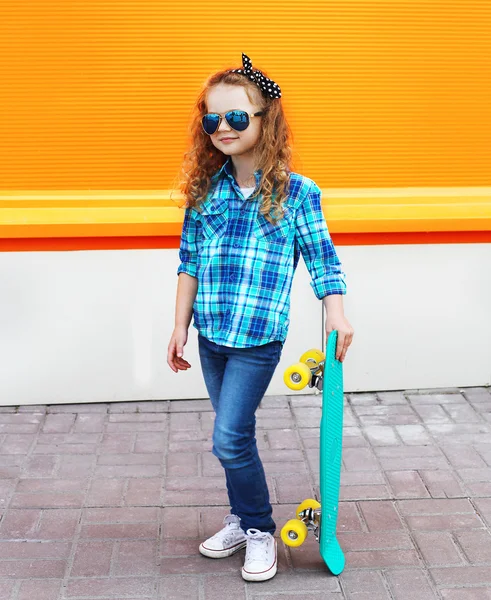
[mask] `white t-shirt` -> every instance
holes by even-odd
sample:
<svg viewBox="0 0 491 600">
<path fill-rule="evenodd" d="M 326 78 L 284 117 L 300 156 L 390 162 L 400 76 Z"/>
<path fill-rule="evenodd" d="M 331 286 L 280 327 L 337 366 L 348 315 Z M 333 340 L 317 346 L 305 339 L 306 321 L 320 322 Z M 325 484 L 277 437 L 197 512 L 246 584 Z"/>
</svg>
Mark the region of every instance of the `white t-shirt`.
<svg viewBox="0 0 491 600">
<path fill-rule="evenodd" d="M 251 187 L 241 187 L 240 189 L 243 195 L 246 199 L 250 196 L 251 196 L 255 189 L 255 186 Z"/>
</svg>

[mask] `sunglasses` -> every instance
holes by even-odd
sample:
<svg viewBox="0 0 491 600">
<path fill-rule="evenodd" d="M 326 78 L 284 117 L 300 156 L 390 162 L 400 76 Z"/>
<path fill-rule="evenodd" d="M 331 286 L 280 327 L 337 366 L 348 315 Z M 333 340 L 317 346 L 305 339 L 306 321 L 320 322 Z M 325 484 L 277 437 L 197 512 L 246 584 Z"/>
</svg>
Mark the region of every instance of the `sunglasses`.
<svg viewBox="0 0 491 600">
<path fill-rule="evenodd" d="M 225 113 L 224 117 L 229 126 L 236 131 L 243 131 L 248 128 L 251 118 L 264 115 L 263 111 L 260 111 L 253 114 L 249 114 L 245 111 L 241 110 L 232 110 Z M 219 127 L 223 117 L 217 113 L 210 113 L 204 115 L 202 118 L 202 126 L 206 134 L 211 135 L 215 133 Z"/>
</svg>

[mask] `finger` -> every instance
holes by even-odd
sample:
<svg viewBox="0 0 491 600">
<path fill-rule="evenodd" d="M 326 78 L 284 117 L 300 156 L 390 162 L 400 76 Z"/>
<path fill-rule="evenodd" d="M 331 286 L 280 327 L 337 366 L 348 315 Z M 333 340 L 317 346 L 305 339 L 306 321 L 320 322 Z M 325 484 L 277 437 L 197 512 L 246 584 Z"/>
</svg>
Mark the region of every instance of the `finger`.
<svg viewBox="0 0 491 600">
<path fill-rule="evenodd" d="M 171 339 L 170 345 L 169 343 L 167 358 L 167 362 L 171 369 L 175 372 L 177 372 L 177 368 L 174 364 L 174 357 L 175 341 Z"/>
<path fill-rule="evenodd" d="M 174 364 L 176 365 L 179 370 L 186 370 L 191 367 L 190 363 L 188 363 L 188 362 L 178 358 L 179 359 L 176 359 Z"/>
<path fill-rule="evenodd" d="M 346 356 L 348 349 L 352 342 L 353 334 L 353 332 L 351 332 L 346 335 L 342 353 L 341 356 L 340 361 L 343 362 Z"/>
<path fill-rule="evenodd" d="M 339 332 L 338 331 L 338 336 L 336 350 L 336 359 L 339 361 L 342 355 L 345 343 L 346 334 Z"/>
</svg>

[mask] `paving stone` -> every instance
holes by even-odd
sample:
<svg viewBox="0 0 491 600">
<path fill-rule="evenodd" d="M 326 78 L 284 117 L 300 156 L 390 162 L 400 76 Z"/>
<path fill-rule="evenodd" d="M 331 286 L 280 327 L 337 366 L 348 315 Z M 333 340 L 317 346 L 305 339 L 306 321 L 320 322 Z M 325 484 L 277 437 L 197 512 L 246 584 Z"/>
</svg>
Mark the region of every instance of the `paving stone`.
<svg viewBox="0 0 491 600">
<path fill-rule="evenodd" d="M 488 588 L 491 583 L 491 568 L 488 566 L 464 566 L 460 567 L 433 568 L 429 570 L 437 585 L 444 587 L 451 586 L 480 585 L 486 584 Z"/>
<path fill-rule="evenodd" d="M 155 401 L 139 402 L 138 401 L 128 402 L 110 402 L 108 411 L 110 414 L 123 413 L 156 413 L 169 412 L 172 402 L 160 400 Z"/>
<path fill-rule="evenodd" d="M 243 566 L 243 557 L 241 551 L 225 560 L 214 560 L 203 556 L 198 553 L 194 556 L 167 558 L 161 562 L 160 569 L 160 574 L 165 575 L 182 575 L 195 574 L 224 573 L 237 574 Z"/>
<path fill-rule="evenodd" d="M 199 509 L 195 507 L 167 507 L 162 509 L 162 535 L 164 539 L 171 538 L 190 538 L 195 539 L 199 537 L 199 531 L 198 527 L 199 519 Z M 223 508 L 220 522 L 222 527 L 223 518 L 230 510 Z M 211 511 L 205 511 L 205 515 L 209 515 Z M 209 534 L 216 533 L 218 529 Z"/>
<path fill-rule="evenodd" d="M 429 582 L 427 577 L 422 569 L 414 569 L 394 570 L 390 569 L 385 573 L 395 600 L 429 600 L 439 598 L 438 593 Z"/>
<path fill-rule="evenodd" d="M 92 475 L 95 467 L 96 459 L 95 455 L 65 455 L 63 456 L 56 457 L 58 464 L 58 470 L 57 475 L 60 477 L 87 478 Z M 43 456 L 42 458 L 48 458 Z"/>
<path fill-rule="evenodd" d="M 99 432 L 103 431 L 106 418 L 106 414 L 92 414 L 83 413 L 77 414 L 76 423 L 75 421 L 74 431 L 78 433 Z"/>
<path fill-rule="evenodd" d="M 393 502 L 387 501 L 380 501 L 378 502 L 360 502 L 358 503 L 362 516 L 365 521 L 369 531 L 375 532 L 380 531 L 388 531 L 401 530 L 404 528 Z"/>
<path fill-rule="evenodd" d="M 447 458 L 455 469 L 464 468 L 478 468 L 487 466 L 480 454 L 471 446 L 466 446 L 446 444 L 441 447 L 441 448 Z"/>
<path fill-rule="evenodd" d="M 152 539 L 158 536 L 158 523 L 113 523 L 109 524 L 103 523 L 94 524 L 90 523 L 88 524 L 83 524 L 80 531 L 80 539 L 87 538 L 106 540 L 109 539 Z"/>
<path fill-rule="evenodd" d="M 105 433 L 101 440 L 99 453 L 103 454 L 108 454 L 113 453 L 118 454 L 131 452 L 134 444 L 135 434 L 131 433 Z M 160 434 L 140 434 L 145 438 L 155 439 L 151 436 L 158 435 L 160 440 L 163 436 Z M 163 451 L 164 444 L 162 443 L 161 448 L 157 451 Z"/>
<path fill-rule="evenodd" d="M 42 578 L 62 578 L 64 574 L 66 563 L 64 560 L 8 560 L 0 562 L 0 577 L 5 577 L 17 579 Z"/>
<path fill-rule="evenodd" d="M 167 444 L 167 441 L 165 437 L 162 433 L 137 433 L 134 452 L 137 453 L 160 453 L 164 452 Z"/>
<path fill-rule="evenodd" d="M 369 571 L 348 569 L 344 571 L 340 577 L 347 600 L 366 600 L 369 598 L 380 600 L 392 600 L 385 583 L 380 572 L 375 570 Z"/>
<path fill-rule="evenodd" d="M 129 479 L 127 490 L 125 497 L 125 504 L 128 506 L 160 506 L 160 500 L 163 483 L 161 476 L 156 478 L 137 479 L 139 478 Z"/>
<path fill-rule="evenodd" d="M 200 594 L 200 577 L 196 575 L 188 575 L 184 576 L 178 575 L 166 575 L 159 577 L 159 600 L 199 600 Z"/>
<path fill-rule="evenodd" d="M 85 506 L 117 506 L 121 504 L 122 500 L 125 483 L 125 480 L 121 479 L 93 479 L 90 484 L 90 487 L 85 500 Z"/>
<path fill-rule="evenodd" d="M 200 400 L 174 400 L 170 402 L 169 409 L 170 413 L 190 412 L 194 412 L 213 411 L 212 405 L 209 399 L 204 399 Z"/>
<path fill-rule="evenodd" d="M 100 542 L 102 541 L 93 542 L 79 541 L 76 548 L 73 564 L 70 573 L 71 577 L 87 577 L 108 576 L 110 572 L 112 554 L 114 542 Z"/>
<path fill-rule="evenodd" d="M 426 487 L 433 498 L 441 497 L 444 498 L 461 497 L 465 495 L 464 490 L 451 471 L 431 470 L 433 471 L 420 471 L 419 473 Z"/>
<path fill-rule="evenodd" d="M 234 600 L 246 600 L 246 583 L 238 573 L 235 577 L 225 577 L 217 575 L 209 575 L 204 577 L 204 596 L 206 600 L 215 600 L 219 598 L 234 598 Z"/>
<path fill-rule="evenodd" d="M 158 570 L 157 561 L 157 552 L 158 544 L 156 540 L 137 541 L 133 540 L 120 542 L 118 550 L 115 557 L 115 563 L 113 567 L 113 574 L 117 576 L 139 576 L 156 574 Z"/>
<path fill-rule="evenodd" d="M 84 511 L 83 516 L 83 521 L 87 523 L 131 523 L 148 522 L 153 523 L 159 521 L 159 509 L 156 507 L 112 507 L 108 508 L 89 508 Z"/>
<path fill-rule="evenodd" d="M 396 425 L 395 429 L 405 444 L 408 445 L 420 446 L 432 444 L 433 443 L 432 439 L 426 430 L 423 425 Z"/>
<path fill-rule="evenodd" d="M 54 580 L 33 579 L 33 580 L 20 582 L 20 586 L 16 600 L 54 600 L 58 599 L 61 592 L 62 582 L 61 580 Z M 4 596 L 0 596 L 0 597 L 4 598 Z"/>
<path fill-rule="evenodd" d="M 141 422 L 109 422 L 106 426 L 106 430 L 108 433 L 143 432 L 164 432 L 168 428 L 166 421 L 157 421 L 147 422 L 143 421 Z"/>
<path fill-rule="evenodd" d="M 389 405 L 390 404 L 396 404 L 398 405 L 403 404 L 407 404 L 407 399 L 404 393 L 400 391 L 394 391 L 392 392 L 377 392 L 377 396 L 381 403 Z"/>
<path fill-rule="evenodd" d="M 32 538 L 45 540 L 71 540 L 75 533 L 76 529 L 81 517 L 81 511 L 78 509 L 57 509 L 55 510 L 43 510 L 41 514 L 39 524 Z"/>
<path fill-rule="evenodd" d="M 394 448 L 384 447 L 378 447 L 373 449 L 378 458 L 382 467 L 386 470 L 396 470 L 435 469 L 450 469 L 447 461 L 437 446 L 399 446 Z"/>
<path fill-rule="evenodd" d="M 290 403 L 293 408 L 311 407 L 318 408 L 322 407 L 322 395 L 320 394 L 297 395 L 289 397 Z"/>
<path fill-rule="evenodd" d="M 459 588 L 457 589 L 440 589 L 441 596 L 445 600 L 491 600 L 491 589 L 483 587 L 474 587 L 476 588 L 464 589 Z"/>
<path fill-rule="evenodd" d="M 156 585 L 154 577 L 109 577 L 107 578 L 91 578 L 69 579 L 65 593 L 67 598 L 77 597 L 96 598 L 148 598 L 153 598 Z"/>
<path fill-rule="evenodd" d="M 104 403 L 82 403 L 78 404 L 66 404 L 50 405 L 46 407 L 48 413 L 101 413 L 105 414 L 108 412 L 110 404 Z"/>
<path fill-rule="evenodd" d="M 353 409 L 363 426 L 386 425 L 420 424 L 420 417 L 415 413 L 412 407 L 408 405 L 379 405 L 377 406 L 354 406 Z"/>
<path fill-rule="evenodd" d="M 485 402 L 489 402 L 491 394 L 491 388 L 487 387 L 488 388 L 482 387 L 476 387 L 472 388 L 465 388 L 462 392 L 467 400 L 473 403 Z"/>
<path fill-rule="evenodd" d="M 380 467 L 371 450 L 367 448 L 347 448 L 343 450 L 342 460 L 347 470 L 356 471 L 378 471 Z"/>
<path fill-rule="evenodd" d="M 374 500 L 387 499 L 393 497 L 386 485 L 352 485 L 348 486 L 342 487 L 340 491 L 340 499 L 345 501 L 348 500 Z"/>
<path fill-rule="evenodd" d="M 23 470 L 23 477 L 43 477 L 50 478 L 53 474 L 58 462 L 57 457 L 48 455 L 46 456 L 32 456 L 26 460 Z"/>
<path fill-rule="evenodd" d="M 465 564 L 450 534 L 446 532 L 414 532 L 414 537 L 422 554 L 426 564 L 429 566 L 435 566 L 444 565 L 449 566 L 454 565 L 459 566 Z"/>
<path fill-rule="evenodd" d="M 354 393 L 348 395 L 348 399 L 350 403 L 356 406 L 368 406 L 377 405 L 381 402 L 375 393 Z"/>
<path fill-rule="evenodd" d="M 466 404 L 466 399 L 457 389 L 454 393 L 437 393 L 423 394 L 425 393 L 417 394 L 405 394 L 411 404 L 416 405 L 443 405 Z"/>
<path fill-rule="evenodd" d="M 416 471 L 387 471 L 386 474 L 390 485 L 396 498 L 418 498 L 429 497 L 429 494 L 418 472 Z"/>
<path fill-rule="evenodd" d="M 365 428 L 365 432 L 372 446 L 392 446 L 400 444 L 400 441 L 395 432 L 394 428 L 389 426 L 369 426 Z"/>
<path fill-rule="evenodd" d="M 457 532 L 455 536 L 470 563 L 491 563 L 491 535 L 489 531 L 480 531 L 464 532 Z"/>
<path fill-rule="evenodd" d="M 45 433 L 67 433 L 71 431 L 75 420 L 75 414 L 48 414 L 45 418 L 44 424 L 42 430 Z"/>
<path fill-rule="evenodd" d="M 187 476 L 194 477 L 198 476 L 198 454 L 193 454 L 189 453 L 185 454 L 172 453 L 167 456 L 166 463 L 166 475 L 169 477 L 183 477 Z M 206 472 L 204 475 L 212 475 L 213 473 Z M 217 465 L 223 470 L 220 464 Z"/>
<path fill-rule="evenodd" d="M 295 431 L 291 429 L 284 429 L 282 430 L 275 430 L 269 431 L 267 435 L 269 443 L 270 448 L 275 450 L 284 449 L 297 449 L 300 447 L 297 435 Z"/>
<path fill-rule="evenodd" d="M 53 542 L 23 541 L 17 540 L 15 541 L 5 541 L 0 544 L 0 559 L 23 559 L 27 560 L 44 559 L 67 559 L 69 555 L 71 546 L 65 542 Z"/>
<path fill-rule="evenodd" d="M 0 455 L 9 454 L 19 454 L 23 455 L 27 454 L 36 438 L 36 434 L 6 434 L 3 441 L 0 446 Z M 0 459 L 1 463 L 4 459 Z"/>
<path fill-rule="evenodd" d="M 0 598 L 8 600 L 12 597 L 14 588 L 17 584 L 17 582 L 13 580 L 0 579 Z M 27 599 L 31 600 L 31 598 Z"/>
</svg>

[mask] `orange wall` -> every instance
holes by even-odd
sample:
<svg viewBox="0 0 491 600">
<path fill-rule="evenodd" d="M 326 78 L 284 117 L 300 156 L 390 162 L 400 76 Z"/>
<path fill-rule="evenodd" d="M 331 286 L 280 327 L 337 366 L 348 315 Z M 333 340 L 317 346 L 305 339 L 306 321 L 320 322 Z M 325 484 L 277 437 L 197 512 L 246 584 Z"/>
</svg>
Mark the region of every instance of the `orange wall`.
<svg viewBox="0 0 491 600">
<path fill-rule="evenodd" d="M 0 11 L 0 190 L 52 189 L 168 189 L 174 186 L 185 147 L 190 110 L 202 82 L 212 70 L 239 66 L 242 50 L 283 87 L 285 105 L 294 131 L 297 168 L 324 187 L 479 186 L 491 185 L 491 1 L 483 0 L 257 0 L 231 4 L 228 0 L 172 2 L 164 0 L 1 0 Z"/>
</svg>

